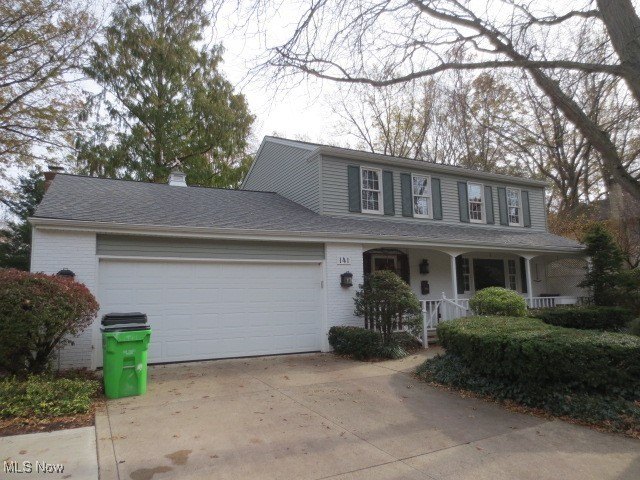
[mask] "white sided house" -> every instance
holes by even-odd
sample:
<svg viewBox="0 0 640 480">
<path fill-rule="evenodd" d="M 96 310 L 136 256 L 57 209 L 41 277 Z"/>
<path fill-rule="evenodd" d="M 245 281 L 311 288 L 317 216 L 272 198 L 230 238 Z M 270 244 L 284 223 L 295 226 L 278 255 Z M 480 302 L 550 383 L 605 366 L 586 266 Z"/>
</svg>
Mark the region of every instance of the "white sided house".
<svg viewBox="0 0 640 480">
<path fill-rule="evenodd" d="M 368 272 L 391 268 L 407 281 L 422 302 L 425 325 L 430 328 L 440 321 L 468 314 L 468 299 L 479 289 L 497 284 L 521 293 L 533 307 L 576 302 L 582 291 L 576 287 L 583 275 L 583 246 L 547 232 L 543 182 L 272 137 L 266 137 L 240 190 L 188 187 L 182 174 L 174 174 L 167 185 L 66 175 L 49 173 L 49 187 L 33 218 L 32 271 L 54 273 L 67 268 L 96 295 L 102 312 L 146 312 L 152 329 L 149 362 L 154 363 L 329 350 L 326 333 L 334 325 L 363 325 L 363 321 L 353 315 L 355 290 Z M 101 367 L 102 361 L 99 320 L 60 354 L 60 367 Z M 342 273 L 353 274 L 353 287 L 341 286 Z"/>
</svg>

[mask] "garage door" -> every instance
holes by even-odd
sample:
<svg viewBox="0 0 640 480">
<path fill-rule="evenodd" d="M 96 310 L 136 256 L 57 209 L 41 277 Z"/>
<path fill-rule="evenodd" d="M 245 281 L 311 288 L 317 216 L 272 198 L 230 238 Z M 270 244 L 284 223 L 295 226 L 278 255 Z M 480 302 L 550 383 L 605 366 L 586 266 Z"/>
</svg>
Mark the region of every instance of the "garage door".
<svg viewBox="0 0 640 480">
<path fill-rule="evenodd" d="M 99 272 L 99 295 L 101 313 L 139 311 L 147 313 L 152 330 L 149 362 L 167 362 L 271 354 L 316 351 L 320 349 L 321 303 L 321 268 L 317 263 L 307 264 L 208 262 L 170 262 L 101 260 Z"/>
</svg>

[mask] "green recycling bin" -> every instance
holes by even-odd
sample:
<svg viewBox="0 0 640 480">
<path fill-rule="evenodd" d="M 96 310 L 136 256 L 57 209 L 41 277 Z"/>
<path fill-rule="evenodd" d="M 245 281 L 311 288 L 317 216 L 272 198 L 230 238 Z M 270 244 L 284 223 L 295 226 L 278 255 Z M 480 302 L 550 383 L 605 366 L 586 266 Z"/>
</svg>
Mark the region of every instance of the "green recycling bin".
<svg viewBox="0 0 640 480">
<path fill-rule="evenodd" d="M 113 313 L 105 315 L 102 320 L 103 366 L 103 375 L 106 398 L 112 399 L 145 394 L 147 386 L 147 354 L 151 333 L 145 314 L 137 313 Z"/>
</svg>

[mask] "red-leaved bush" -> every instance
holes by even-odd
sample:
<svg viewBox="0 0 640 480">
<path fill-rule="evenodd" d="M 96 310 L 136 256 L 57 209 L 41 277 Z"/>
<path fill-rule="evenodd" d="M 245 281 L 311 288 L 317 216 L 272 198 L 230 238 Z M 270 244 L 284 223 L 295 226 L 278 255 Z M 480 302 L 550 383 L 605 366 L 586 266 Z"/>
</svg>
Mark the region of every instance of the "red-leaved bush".
<svg viewBox="0 0 640 480">
<path fill-rule="evenodd" d="M 55 349 L 73 343 L 73 337 L 78 335 L 90 325 L 97 314 L 99 306 L 96 300 L 86 286 L 66 278 L 38 273 L 32 273 L 11 269 L 0 269 L 0 369 L 11 372 L 29 372 L 38 373 L 47 369 Z"/>
</svg>

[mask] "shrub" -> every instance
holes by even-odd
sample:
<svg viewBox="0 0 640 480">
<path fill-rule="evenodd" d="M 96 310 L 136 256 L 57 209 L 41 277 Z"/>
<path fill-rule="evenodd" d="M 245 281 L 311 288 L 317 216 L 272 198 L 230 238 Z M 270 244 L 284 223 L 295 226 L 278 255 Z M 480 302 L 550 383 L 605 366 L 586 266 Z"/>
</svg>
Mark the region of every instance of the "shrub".
<svg viewBox="0 0 640 480">
<path fill-rule="evenodd" d="M 532 389 L 528 385 L 480 374 L 473 370 L 457 355 L 447 353 L 428 360 L 417 369 L 418 376 L 424 380 L 438 383 L 453 387 L 471 391 L 500 400 L 511 400 L 532 408 L 542 409 L 554 415 L 573 417 L 587 422 L 599 424 L 615 431 L 629 433 L 640 432 L 640 404 L 614 395 L 574 392 L 562 384 Z"/>
<path fill-rule="evenodd" d="M 381 333 L 359 327 L 353 327 L 333 326 L 329 332 L 329 343 L 337 354 L 348 355 L 360 360 L 365 360 L 385 358 L 390 358 L 392 359 L 406 357 L 408 351 L 415 350 L 421 346 L 420 342 L 411 335 L 406 332 L 392 332 L 390 341 L 386 344 L 383 343 Z"/>
<path fill-rule="evenodd" d="M 640 395 L 640 338 L 627 334 L 571 329 L 548 325 L 537 319 L 500 317 L 469 317 L 439 324 L 438 336 L 447 352 L 457 356 L 475 373 L 523 385 L 530 391 L 569 388 L 574 391 L 605 392 L 636 398 Z"/>
<path fill-rule="evenodd" d="M 526 315 L 526 303 L 524 299 L 514 291 L 499 287 L 491 287 L 479 290 L 470 301 L 470 307 L 473 312 L 478 315 L 520 316 Z"/>
<path fill-rule="evenodd" d="M 620 331 L 632 318 L 631 312 L 625 308 L 617 307 L 569 307 L 565 308 L 540 309 L 534 314 L 538 318 L 549 324 L 569 328 Z"/>
<path fill-rule="evenodd" d="M 328 337 L 329 343 L 336 353 L 343 355 L 348 355 L 360 360 L 364 360 L 373 358 L 377 358 L 381 356 L 382 337 L 379 332 L 374 331 L 358 327 L 349 327 L 335 326 L 330 328 Z"/>
<path fill-rule="evenodd" d="M 79 378 L 57 378 L 39 375 L 35 376 L 31 375 L 25 381 L 12 377 L 0 380 L 0 416 L 5 418 L 16 417 L 34 417 L 38 418 L 71 415 L 85 413 L 89 411 L 94 398 L 100 389 L 100 383 L 95 380 Z"/>
<path fill-rule="evenodd" d="M 91 324 L 98 311 L 98 304 L 93 296 L 85 286 L 71 280 L 55 276 L 25 272 L 12 269 L 0 269 L 0 358 L 0 368 L 13 372 L 28 371 L 36 373 L 44 371 L 49 365 L 54 349 L 73 343 L 72 337 L 78 335 Z"/>
<path fill-rule="evenodd" d="M 633 335 L 640 336 L 640 318 L 635 318 L 637 319 L 632 320 L 629 325 L 629 333 Z"/>
<path fill-rule="evenodd" d="M 384 345 L 390 344 L 392 331 L 398 326 L 398 321 L 404 318 L 408 321 L 419 314 L 421 310 L 419 301 L 408 284 L 393 272 L 384 270 L 375 272 L 367 277 L 356 293 L 355 300 L 355 315 L 365 318 L 365 327 L 375 329 L 381 332 Z"/>
</svg>

